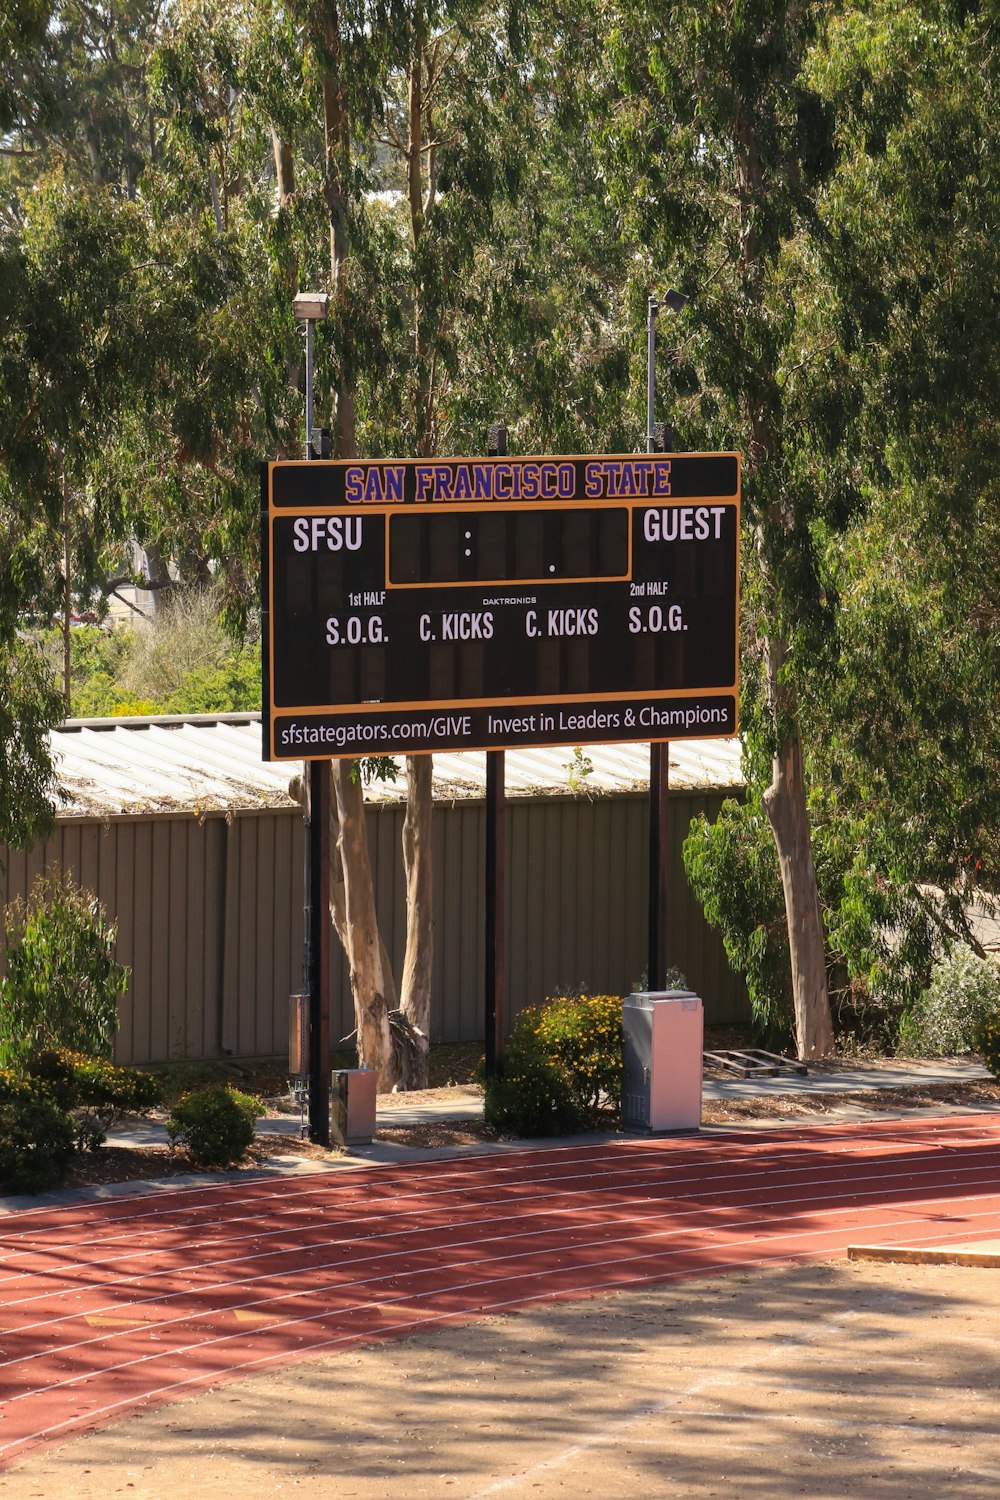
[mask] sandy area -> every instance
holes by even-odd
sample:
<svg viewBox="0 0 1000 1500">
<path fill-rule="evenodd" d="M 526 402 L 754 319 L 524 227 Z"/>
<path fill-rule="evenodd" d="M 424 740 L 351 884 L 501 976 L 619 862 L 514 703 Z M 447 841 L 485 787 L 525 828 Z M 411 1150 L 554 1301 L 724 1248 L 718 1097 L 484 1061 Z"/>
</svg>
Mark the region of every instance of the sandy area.
<svg viewBox="0 0 1000 1500">
<path fill-rule="evenodd" d="M 446 1497 L 552 1500 L 580 1496 L 770 1500 L 776 1496 L 807 1496 L 814 1500 L 994 1499 L 1000 1490 L 1000 1270 L 836 1262 L 695 1281 L 536 1308 L 292 1365 L 142 1413 L 32 1459 L 0 1478 L 3 1500 L 108 1500 L 267 1500 L 287 1496 L 345 1500 L 413 1500 Z"/>
</svg>

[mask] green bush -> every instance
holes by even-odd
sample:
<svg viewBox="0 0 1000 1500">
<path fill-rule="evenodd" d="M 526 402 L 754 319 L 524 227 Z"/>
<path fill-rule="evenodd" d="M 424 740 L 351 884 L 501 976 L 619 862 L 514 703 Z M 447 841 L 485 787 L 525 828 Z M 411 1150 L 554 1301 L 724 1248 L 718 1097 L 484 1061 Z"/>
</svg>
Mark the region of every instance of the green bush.
<svg viewBox="0 0 1000 1500">
<path fill-rule="evenodd" d="M 37 1193 L 57 1186 L 61 1183 L 74 1152 L 74 1127 L 70 1117 L 43 1083 L 5 1070 L 0 1072 L 0 1193 Z"/>
<path fill-rule="evenodd" d="M 195 1165 L 207 1168 L 223 1168 L 236 1164 L 242 1159 L 254 1136 L 254 1122 L 266 1112 L 261 1099 L 225 1085 L 217 1085 L 184 1095 L 174 1106 L 166 1127 L 171 1143 L 184 1149 Z"/>
<path fill-rule="evenodd" d="M 78 1146 L 82 1149 L 95 1149 L 104 1144 L 108 1131 L 128 1115 L 145 1114 L 163 1102 L 159 1082 L 149 1074 L 130 1067 L 117 1066 L 107 1060 L 61 1050 L 48 1050 L 34 1055 L 25 1065 L 25 1074 L 45 1084 L 62 1108 L 71 1112 L 76 1126 Z"/>
<path fill-rule="evenodd" d="M 976 1045 L 984 1064 L 995 1077 L 1000 1081 L 1000 1008 L 993 1011 L 980 1021 L 976 1033 Z"/>
<path fill-rule="evenodd" d="M 968 1053 L 977 1050 L 976 1036 L 979 1026 L 1000 1008 L 1000 968 L 991 960 L 981 958 L 968 948 L 957 948 L 935 964 L 930 983 L 903 1019 L 900 1026 L 901 1050 L 914 1055 L 939 1056 Z"/>
<path fill-rule="evenodd" d="M 486 1082 L 485 1120 L 496 1128 L 524 1135 L 556 1134 L 593 1125 L 617 1115 L 621 1094 L 621 1000 L 617 997 L 552 998 L 543 1006 L 526 1009 L 517 1016 L 508 1041 L 503 1077 Z"/>
<path fill-rule="evenodd" d="M 17 1065 L 44 1048 L 62 1048 L 110 1058 L 118 1025 L 117 998 L 126 986 L 130 971 L 114 961 L 116 930 L 95 894 L 76 885 L 70 873 L 56 868 L 50 876 L 36 879 L 26 904 L 19 897 L 6 909 L 7 973 L 0 983 L 0 1065 Z"/>
<path fill-rule="evenodd" d="M 484 1105 L 485 1122 L 496 1129 L 524 1136 L 539 1136 L 559 1134 L 579 1128 L 582 1122 L 571 1085 L 563 1070 L 550 1060 L 521 1049 L 512 1051 L 508 1048 L 502 1076 L 487 1081 Z"/>
</svg>

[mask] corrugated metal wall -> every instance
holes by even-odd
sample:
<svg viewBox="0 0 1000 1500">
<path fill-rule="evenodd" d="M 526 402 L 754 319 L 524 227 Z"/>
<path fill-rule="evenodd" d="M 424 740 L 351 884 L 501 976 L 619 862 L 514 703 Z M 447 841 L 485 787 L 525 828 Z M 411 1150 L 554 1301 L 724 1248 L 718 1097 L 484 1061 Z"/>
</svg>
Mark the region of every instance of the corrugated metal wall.
<svg viewBox="0 0 1000 1500">
<path fill-rule="evenodd" d="M 287 998 L 302 979 L 302 822 L 296 810 L 263 810 L 227 818 L 168 815 L 103 823 L 61 820 L 52 839 L 28 854 L 5 850 L 0 892 L 4 903 L 27 891 L 37 873 L 56 860 L 97 893 L 119 925 L 118 958 L 133 970 L 117 1048 L 118 1060 L 140 1063 L 175 1058 L 246 1057 L 283 1053 L 287 1045 Z M 646 965 L 647 798 L 641 794 L 600 799 L 515 799 L 508 808 L 508 1014 L 565 986 L 584 985 L 594 992 L 625 993 L 638 981 Z M 435 932 L 433 1039 L 474 1041 L 483 1035 L 484 804 L 465 801 L 434 806 Z M 743 1021 L 749 1013 L 744 986 L 728 969 L 718 936 L 709 930 L 684 878 L 679 848 L 691 819 L 700 810 L 714 816 L 723 794 L 680 791 L 671 794 L 672 869 L 670 957 L 704 998 L 709 1023 Z M 405 932 L 405 893 L 399 852 L 404 809 L 391 805 L 369 808 L 370 835 L 383 933 L 397 969 L 401 966 Z M 332 1037 L 346 1036 L 354 1026 L 346 964 L 334 943 Z"/>
</svg>

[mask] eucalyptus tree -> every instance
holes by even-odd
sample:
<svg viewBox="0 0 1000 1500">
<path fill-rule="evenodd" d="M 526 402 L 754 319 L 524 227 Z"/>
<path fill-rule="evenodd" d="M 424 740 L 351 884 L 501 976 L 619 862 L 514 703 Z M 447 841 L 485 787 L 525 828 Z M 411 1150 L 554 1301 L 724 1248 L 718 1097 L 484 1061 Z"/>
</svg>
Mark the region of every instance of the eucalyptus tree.
<svg viewBox="0 0 1000 1500">
<path fill-rule="evenodd" d="M 838 121 L 840 164 L 825 215 L 849 297 L 850 333 L 866 383 L 865 449 L 874 492 L 869 514 L 830 559 L 841 601 L 837 671 L 828 675 L 818 725 L 822 768 L 844 800 L 863 810 L 872 837 L 858 848 L 884 879 L 892 870 L 900 909 L 894 924 L 916 954 L 953 937 L 979 945 L 969 914 L 976 903 L 995 901 L 1000 817 L 1000 610 L 1000 529 L 996 523 L 1000 419 L 1000 358 L 993 333 L 1000 287 L 999 192 L 993 167 L 1000 144 L 996 6 L 921 0 L 912 4 L 850 7 L 835 19 L 811 62 L 811 75 Z"/>
<path fill-rule="evenodd" d="M 22 839 L 29 837 L 36 812 L 42 825 L 51 813 L 51 780 L 43 729 L 59 717 L 64 705 L 46 686 L 40 666 L 34 662 L 31 628 L 61 612 L 67 633 L 75 597 L 86 596 L 100 576 L 104 505 L 93 484 L 93 464 L 105 445 L 122 402 L 130 398 L 130 376 L 141 359 L 136 333 L 141 314 L 131 253 L 143 236 L 130 205 L 115 205 L 102 194 L 86 195 L 55 178 L 40 183 L 31 195 L 18 234 L 7 228 L 0 235 L 0 272 L 6 292 L 0 317 L 0 520 L 4 563 L 0 573 L 0 655 L 5 686 L 4 739 L 8 770 L 30 764 L 32 771 L 19 796 L 32 786 L 37 794 L 19 808 L 12 788 L 4 788 L 3 825 Z"/>
<path fill-rule="evenodd" d="M 817 537 L 842 527 L 859 502 L 859 475 L 848 454 L 857 393 L 835 339 L 837 300 L 823 271 L 824 242 L 817 205 L 835 160 L 831 118 L 804 70 L 828 7 L 759 0 L 741 6 L 653 2 L 613 9 L 608 41 L 611 75 L 604 92 L 600 146 L 626 231 L 646 255 L 650 289 L 669 280 L 691 296 L 691 307 L 665 344 L 661 370 L 683 446 L 740 448 L 744 455 L 743 640 L 743 726 L 770 772 L 760 799 L 777 851 L 786 916 L 796 1034 L 801 1056 L 821 1056 L 832 1049 L 823 928 L 810 833 L 801 701 L 802 676 L 826 645 L 834 617 L 819 566 Z"/>
<path fill-rule="evenodd" d="M 211 238 L 245 269 L 247 258 L 228 247 L 253 227 L 267 267 L 252 288 L 261 317 L 246 344 L 233 332 L 245 364 L 243 391 L 255 383 L 265 431 L 279 451 L 295 451 L 290 416 L 301 369 L 290 317 L 291 294 L 300 286 L 330 291 L 329 316 L 317 331 L 316 388 L 337 456 L 348 459 L 359 452 L 431 454 L 449 437 L 449 412 L 465 386 L 464 353 L 489 337 L 476 323 L 484 303 L 471 294 L 503 209 L 516 196 L 532 109 L 518 48 L 502 8 L 479 0 L 292 3 L 249 2 L 224 14 L 209 2 L 177 6 L 153 61 L 151 97 L 167 124 L 156 170 L 165 231 L 178 244 L 180 198 L 204 206 L 196 235 Z M 431 959 L 429 836 L 431 762 L 411 757 L 404 848 L 410 911 L 399 1007 L 415 1048 L 401 1056 L 389 1033 L 397 995 L 386 949 L 378 932 L 364 821 L 363 779 L 350 761 L 331 763 L 335 859 L 331 913 L 351 965 L 361 1055 L 385 1083 L 425 1078 Z M 218 481 L 222 455 L 246 444 L 238 420 L 220 421 L 213 394 L 224 404 L 225 384 L 207 377 L 189 414 L 204 425 L 203 459 L 212 448 L 211 485 Z M 203 346 L 209 358 L 219 352 L 219 313 Z M 229 444 L 235 426 L 244 442 Z"/>
<path fill-rule="evenodd" d="M 717 381 L 729 413 L 769 395 L 766 426 L 747 420 L 747 492 L 753 529 L 744 585 L 750 631 L 744 702 L 750 784 L 747 803 L 693 836 L 686 851 L 692 878 L 768 1016 L 796 977 L 778 939 L 779 886 L 760 842 L 767 819 L 778 836 L 765 756 L 781 742 L 773 707 L 795 705 L 794 721 L 811 785 L 806 802 L 830 974 L 842 995 L 882 997 L 889 1020 L 922 987 L 940 934 L 974 940 L 967 912 L 995 860 L 997 760 L 996 685 L 996 360 L 988 313 L 997 286 L 996 197 L 990 166 L 996 142 L 994 7 L 934 2 L 811 7 L 786 102 L 785 137 L 797 143 L 786 178 L 785 217 L 760 219 L 768 277 L 749 286 L 771 346 L 745 347 L 739 315 L 729 324 L 740 380 Z M 767 192 L 782 126 L 750 92 L 749 129 L 734 126 L 732 162 Z M 753 20 L 761 75 L 788 56 L 795 36 L 770 5 L 742 11 Z M 728 158 L 707 124 L 696 140 L 699 166 L 722 182 Z M 705 391 L 679 402 L 687 417 L 706 411 Z M 776 643 L 781 652 L 776 692 L 768 665 Z M 721 365 L 718 357 L 696 368 L 702 384 Z M 732 276 L 709 258 L 700 278 Z M 682 350 L 674 372 L 681 382 L 690 375 Z M 745 261 L 747 236 L 733 251 L 734 267 Z M 737 52 L 741 29 L 734 23 L 726 42 Z M 716 355 L 727 335 L 716 326 Z"/>
</svg>

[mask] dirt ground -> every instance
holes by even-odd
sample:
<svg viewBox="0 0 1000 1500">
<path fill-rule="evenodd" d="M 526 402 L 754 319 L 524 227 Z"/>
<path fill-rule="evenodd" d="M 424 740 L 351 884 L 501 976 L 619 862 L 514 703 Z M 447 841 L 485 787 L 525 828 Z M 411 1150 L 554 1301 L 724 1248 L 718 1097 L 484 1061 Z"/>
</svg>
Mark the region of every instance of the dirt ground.
<svg viewBox="0 0 1000 1500">
<path fill-rule="evenodd" d="M 564 1500 L 568 1497 L 759 1500 L 802 1495 L 814 1500 L 944 1500 L 995 1497 L 1000 1489 L 1000 1270 L 839 1262 L 793 1266 L 539 1307 L 287 1366 L 146 1412 L 34 1458 L 0 1478 L 2 1500 L 264 1500 L 293 1495 L 316 1500 L 421 1500 L 426 1497 Z"/>
</svg>

